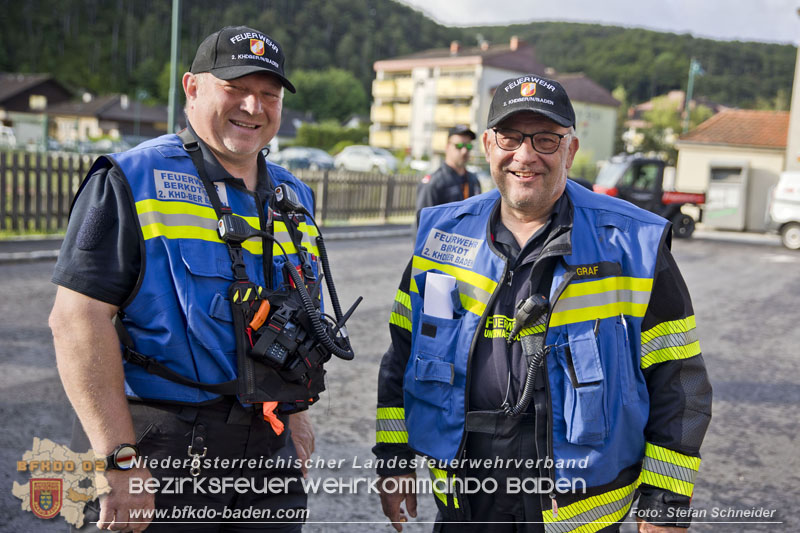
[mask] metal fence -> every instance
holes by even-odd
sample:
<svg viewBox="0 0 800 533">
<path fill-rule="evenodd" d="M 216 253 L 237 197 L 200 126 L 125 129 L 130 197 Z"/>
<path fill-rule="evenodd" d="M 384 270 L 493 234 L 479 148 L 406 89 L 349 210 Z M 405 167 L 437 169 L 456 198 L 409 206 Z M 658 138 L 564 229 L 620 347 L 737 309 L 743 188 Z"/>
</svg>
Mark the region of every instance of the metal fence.
<svg viewBox="0 0 800 533">
<path fill-rule="evenodd" d="M 7 152 L 0 151 L 0 230 L 13 233 L 40 232 L 45 233 L 65 230 L 70 206 L 80 184 L 96 156 L 83 154 Z M 411 175 L 388 175 L 340 171 L 319 171 L 299 170 L 294 174 L 313 189 L 316 197 L 316 218 L 319 223 L 380 223 L 392 220 L 400 222 L 412 220 L 414 212 L 418 177 Z"/>
</svg>

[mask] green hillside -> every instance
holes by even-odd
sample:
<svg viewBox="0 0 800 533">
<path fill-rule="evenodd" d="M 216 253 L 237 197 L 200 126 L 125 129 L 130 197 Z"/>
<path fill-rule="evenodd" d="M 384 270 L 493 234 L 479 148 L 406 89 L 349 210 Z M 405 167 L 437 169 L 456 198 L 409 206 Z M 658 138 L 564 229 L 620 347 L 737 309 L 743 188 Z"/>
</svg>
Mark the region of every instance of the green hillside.
<svg viewBox="0 0 800 533">
<path fill-rule="evenodd" d="M 243 23 L 265 31 L 285 47 L 289 77 L 294 70 L 323 70 L 333 66 L 353 73 L 369 95 L 374 61 L 435 47 L 446 47 L 454 38 L 469 46 L 477 43 L 481 37 L 495 43 L 506 42 L 512 34 L 535 45 L 541 62 L 564 72 L 583 71 L 610 90 L 623 85 L 634 104 L 671 89 L 685 87 L 690 56 L 696 57 L 707 73 L 696 81 L 695 94 L 730 106 L 784 108 L 788 106 L 796 49 L 789 45 L 716 41 L 644 30 L 575 23 L 536 23 L 500 27 L 446 28 L 404 5 L 390 0 L 183 0 L 182 7 L 180 68 L 186 69 L 201 38 L 224 25 Z M 150 101 L 167 102 L 171 2 L 167 0 L 0 0 L 0 72 L 50 72 L 67 85 L 100 93 L 117 92 L 147 94 Z"/>
</svg>

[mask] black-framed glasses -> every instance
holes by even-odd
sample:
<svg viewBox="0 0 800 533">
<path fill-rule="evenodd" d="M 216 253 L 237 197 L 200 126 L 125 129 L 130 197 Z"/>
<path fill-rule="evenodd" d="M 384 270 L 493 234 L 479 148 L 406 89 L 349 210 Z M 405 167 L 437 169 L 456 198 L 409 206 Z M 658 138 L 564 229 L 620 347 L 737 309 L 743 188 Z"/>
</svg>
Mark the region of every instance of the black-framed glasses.
<svg viewBox="0 0 800 533">
<path fill-rule="evenodd" d="M 530 138 L 533 149 L 542 154 L 551 154 L 557 151 L 560 146 L 561 140 L 569 134 L 561 134 L 547 131 L 537 132 L 531 134 L 527 134 L 517 130 L 509 128 L 493 128 L 497 145 L 502 149 L 508 151 L 513 151 L 519 148 L 523 143 L 526 138 Z"/>
<path fill-rule="evenodd" d="M 455 143 L 454 145 L 458 150 L 465 148 L 469 151 L 473 149 L 473 144 L 471 143 L 466 143 L 463 142 L 459 143 Z"/>
</svg>

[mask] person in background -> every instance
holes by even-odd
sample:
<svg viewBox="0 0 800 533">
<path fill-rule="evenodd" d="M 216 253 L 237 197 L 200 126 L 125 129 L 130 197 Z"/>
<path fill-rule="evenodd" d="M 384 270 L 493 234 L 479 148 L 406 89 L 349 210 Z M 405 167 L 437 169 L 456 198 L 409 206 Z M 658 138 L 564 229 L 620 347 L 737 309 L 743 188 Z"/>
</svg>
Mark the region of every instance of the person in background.
<svg viewBox="0 0 800 533">
<path fill-rule="evenodd" d="M 451 128 L 448 132 L 448 139 L 445 151 L 445 159 L 441 166 L 432 174 L 425 175 L 418 187 L 416 206 L 416 215 L 418 223 L 421 209 L 428 207 L 461 200 L 477 195 L 481 193 L 481 187 L 477 176 L 466 169 L 476 136 L 474 132 L 464 125 L 458 125 Z"/>
</svg>

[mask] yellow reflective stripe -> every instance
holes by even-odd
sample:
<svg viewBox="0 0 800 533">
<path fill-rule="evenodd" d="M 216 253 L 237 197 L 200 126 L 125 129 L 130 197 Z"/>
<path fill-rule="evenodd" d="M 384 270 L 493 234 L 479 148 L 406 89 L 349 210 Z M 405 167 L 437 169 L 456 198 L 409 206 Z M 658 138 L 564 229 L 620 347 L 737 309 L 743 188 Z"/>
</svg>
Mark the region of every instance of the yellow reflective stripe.
<svg viewBox="0 0 800 533">
<path fill-rule="evenodd" d="M 405 426 L 404 417 L 404 408 L 400 407 L 379 407 L 377 410 L 376 423 L 376 443 L 408 443 L 408 434 Z"/>
<path fill-rule="evenodd" d="M 391 312 L 389 323 L 397 326 L 410 332 L 412 331 L 412 324 L 411 320 L 404 316 L 393 312 Z"/>
<path fill-rule="evenodd" d="M 693 493 L 693 484 L 667 476 L 655 473 L 648 470 L 641 471 L 640 480 L 643 483 L 668 490 L 680 494 L 691 497 Z"/>
<path fill-rule="evenodd" d="M 408 442 L 408 433 L 399 431 L 376 431 L 376 443 L 404 444 Z"/>
<path fill-rule="evenodd" d="M 552 510 L 548 509 L 542 512 L 546 533 L 592 533 L 608 527 L 610 522 L 616 522 L 622 520 L 626 515 L 633 501 L 634 491 L 638 485 L 638 481 L 625 487 L 587 498 L 566 506 L 558 507 L 555 517 Z"/>
<path fill-rule="evenodd" d="M 494 281 L 474 272 L 450 265 L 438 263 L 415 255 L 412 260 L 412 276 L 410 286 L 410 291 L 418 294 L 419 290 L 414 278 L 415 272 L 425 272 L 433 269 L 437 269 L 455 277 L 458 281 L 460 301 L 466 310 L 479 316 L 483 315 L 492 293 L 498 284 Z"/>
<path fill-rule="evenodd" d="M 439 479 L 445 480 L 449 485 L 451 482 L 446 471 L 444 470 L 429 466 L 432 480 L 432 488 L 435 495 L 446 507 L 447 505 L 447 493 L 438 490 L 436 480 Z M 458 499 L 453 493 L 453 502 L 456 509 L 460 508 Z M 455 475 L 453 475 L 451 480 L 455 480 Z M 452 485 L 449 486 L 452 490 Z"/>
<path fill-rule="evenodd" d="M 411 302 L 410 295 L 402 290 L 398 289 L 395 298 L 395 302 L 399 303 L 410 311 L 411 309 Z"/>
<path fill-rule="evenodd" d="M 399 289 L 396 294 L 392 309 L 391 311 L 389 323 L 411 332 L 412 328 L 412 316 L 410 295 Z"/>
<path fill-rule="evenodd" d="M 643 317 L 647 308 L 647 304 L 636 304 L 629 302 L 617 302 L 615 303 L 594 307 L 589 307 L 573 310 L 552 313 L 550 322 L 550 326 L 558 326 L 570 323 L 574 323 L 598 319 L 608 318 L 622 314 L 630 316 Z"/>
<path fill-rule="evenodd" d="M 696 330 L 695 316 L 692 315 L 683 319 L 661 323 L 648 330 L 641 333 L 641 368 L 646 368 L 654 364 L 672 360 L 686 359 L 700 354 L 701 352 Z"/>
<path fill-rule="evenodd" d="M 641 482 L 675 492 L 690 497 L 692 496 L 694 482 L 701 461 L 699 457 L 688 456 L 647 442 L 646 445 L 642 471 L 640 477 Z"/>
<path fill-rule="evenodd" d="M 157 212 L 167 214 L 189 214 L 206 218 L 211 219 L 216 223 L 217 217 L 212 207 L 202 206 L 187 202 L 169 201 L 164 201 L 153 199 L 148 199 L 136 202 L 136 210 L 138 214 L 149 212 Z"/>
<path fill-rule="evenodd" d="M 482 316 L 486 308 L 486 304 L 488 300 L 485 302 L 472 298 L 463 292 L 460 292 L 459 297 L 463 307 L 468 311 L 479 316 Z M 412 277 L 410 287 L 411 292 L 419 294 L 419 290 L 415 281 Z"/>
<path fill-rule="evenodd" d="M 215 230 L 210 230 L 193 226 L 169 226 L 159 223 L 155 223 L 142 227 L 143 237 L 146 240 L 156 237 L 164 237 L 171 240 L 178 239 L 196 239 L 223 244 Z M 243 248 L 256 255 L 261 255 L 263 250 L 261 242 L 245 241 L 242 245 Z"/>
<path fill-rule="evenodd" d="M 486 304 L 482 302 L 469 297 L 465 294 L 461 293 L 459 296 L 463 307 L 468 311 L 479 316 L 482 316 L 486 308 Z"/>
<path fill-rule="evenodd" d="M 481 275 L 475 272 L 451 265 L 439 263 L 416 255 L 414 255 L 412 261 L 412 268 L 416 268 L 425 271 L 436 269 L 453 276 L 460 281 L 463 281 L 492 295 L 498 283 L 489 278 Z"/>
<path fill-rule="evenodd" d="M 217 218 L 213 208 L 185 202 L 164 201 L 149 199 L 136 202 L 136 208 L 145 241 L 158 236 L 170 239 L 195 239 L 213 242 L 222 242 L 217 233 Z M 287 254 L 296 254 L 297 250 L 290 237 L 284 222 L 275 220 L 273 229 L 275 236 Z M 314 226 L 300 222 L 299 227 L 303 234 L 302 243 L 310 253 L 319 256 L 318 248 L 312 243 L 311 238 L 317 236 L 318 232 Z M 264 251 L 260 240 L 252 239 L 242 243 L 242 247 L 254 254 L 260 255 Z M 258 217 L 242 217 L 251 227 L 258 228 L 260 223 Z M 273 246 L 273 254 L 283 254 L 280 247 L 276 242 Z"/>
<path fill-rule="evenodd" d="M 313 225 L 309 225 L 305 223 L 301 223 L 297 226 L 302 233 L 301 243 L 308 251 L 316 256 L 319 256 L 318 248 L 315 244 L 315 240 L 311 239 L 319 235 L 319 233 Z M 296 253 L 296 248 L 292 241 L 285 223 L 276 219 L 273 224 L 273 229 L 274 237 L 279 240 L 286 250 L 287 254 Z M 273 253 L 281 253 L 280 248 L 275 245 L 273 247 Z M 254 227 L 258 227 L 259 222 L 256 217 Z"/>
<path fill-rule="evenodd" d="M 404 420 L 404 407 L 379 407 L 377 410 L 377 419 L 380 420 L 396 419 L 400 420 Z"/>
<path fill-rule="evenodd" d="M 653 280 L 649 278 L 636 278 L 619 276 L 584 282 L 574 282 L 567 286 L 561 298 L 567 298 L 607 292 L 625 290 L 651 293 Z"/>
<path fill-rule="evenodd" d="M 591 320 L 607 318 L 621 314 L 638 317 L 644 316 L 647 308 L 652 288 L 652 279 L 644 278 L 618 277 L 611 277 L 593 281 L 574 283 L 568 286 L 556 303 L 550 318 L 550 326 L 557 326 Z"/>
</svg>

